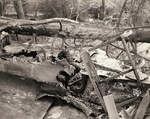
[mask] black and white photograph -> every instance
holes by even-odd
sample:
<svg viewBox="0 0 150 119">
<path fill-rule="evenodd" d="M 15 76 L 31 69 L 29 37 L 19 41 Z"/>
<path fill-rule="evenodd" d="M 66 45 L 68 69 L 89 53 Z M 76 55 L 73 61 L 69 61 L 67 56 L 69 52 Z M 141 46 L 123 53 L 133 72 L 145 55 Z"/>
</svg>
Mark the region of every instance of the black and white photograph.
<svg viewBox="0 0 150 119">
<path fill-rule="evenodd" d="M 0 0 L 0 119 L 150 119 L 150 0 Z"/>
</svg>

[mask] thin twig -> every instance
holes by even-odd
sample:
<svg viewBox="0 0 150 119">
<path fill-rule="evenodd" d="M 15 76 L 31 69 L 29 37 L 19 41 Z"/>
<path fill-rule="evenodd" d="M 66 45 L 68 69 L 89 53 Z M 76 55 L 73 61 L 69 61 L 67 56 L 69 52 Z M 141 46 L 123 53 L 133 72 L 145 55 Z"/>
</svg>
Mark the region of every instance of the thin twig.
<svg viewBox="0 0 150 119">
<path fill-rule="evenodd" d="M 122 50 L 118 55 L 116 58 L 117 60 L 120 56 L 120 55 L 125 51 Z"/>
<path fill-rule="evenodd" d="M 66 42 L 64 38 L 62 38 L 63 42 L 68 46 L 72 46 L 70 45 Z"/>
<path fill-rule="evenodd" d="M 133 69 L 129 69 L 129 70 L 122 72 L 112 77 L 109 77 L 105 79 L 99 81 L 99 83 L 109 82 L 117 78 L 122 75 L 126 74 L 132 71 L 133 71 Z"/>
<path fill-rule="evenodd" d="M 150 26 L 136 26 L 138 27 L 133 27 L 125 28 L 124 31 L 137 29 L 142 28 L 150 28 Z"/>
<path fill-rule="evenodd" d="M 59 15 L 56 9 L 52 6 L 52 8 L 56 14 L 60 17 L 61 17 L 60 13 Z"/>
<path fill-rule="evenodd" d="M 75 46 L 77 46 L 76 42 L 76 38 L 74 38 L 74 42 Z"/>
<path fill-rule="evenodd" d="M 85 12 L 91 8 L 91 6 L 89 7 L 86 9 L 85 9 L 79 13 L 78 14 L 76 18 L 76 21 L 78 21 L 78 19 L 81 14 Z"/>
<path fill-rule="evenodd" d="M 148 61 L 150 61 L 150 59 L 147 58 L 142 56 L 141 55 L 136 53 L 137 52 L 131 51 L 130 52 Z M 118 46 L 116 46 L 112 44 L 109 44 L 117 48 L 118 49 L 119 49 L 123 51 L 126 51 L 124 49 Z"/>
<path fill-rule="evenodd" d="M 119 33 L 114 36 L 110 38 L 106 38 L 108 39 L 104 42 L 96 46 L 89 49 L 89 51 L 92 51 L 100 47 L 102 47 L 114 42 L 118 40 L 116 39 L 121 36 L 119 35 L 121 35 L 125 32 L 121 32 Z"/>
<path fill-rule="evenodd" d="M 106 48 L 106 54 L 109 58 L 108 49 L 109 51 L 109 45 L 107 45 Z"/>
</svg>

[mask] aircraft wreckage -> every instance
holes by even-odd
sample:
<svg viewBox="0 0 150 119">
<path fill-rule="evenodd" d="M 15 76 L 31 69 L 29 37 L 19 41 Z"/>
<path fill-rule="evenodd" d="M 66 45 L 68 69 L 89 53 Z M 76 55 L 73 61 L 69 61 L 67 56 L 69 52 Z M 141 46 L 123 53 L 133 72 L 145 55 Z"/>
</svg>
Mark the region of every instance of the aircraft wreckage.
<svg viewBox="0 0 150 119">
<path fill-rule="evenodd" d="M 35 98 L 36 100 L 40 99 L 45 96 L 47 96 L 63 100 L 74 105 L 76 107 L 82 110 L 88 117 L 92 115 L 99 115 L 104 112 L 107 112 L 102 96 L 105 95 L 103 90 L 100 88 L 101 82 L 106 82 L 112 79 L 128 82 L 130 84 L 134 85 L 137 83 L 136 79 L 138 78 L 133 73 L 137 72 L 141 83 L 145 85 L 149 85 L 149 77 L 137 69 L 135 70 L 132 66 L 126 65 L 120 61 L 115 59 L 108 58 L 103 50 L 97 49 L 95 55 L 91 55 L 89 49 L 89 52 L 84 52 L 80 54 L 82 61 L 76 61 L 69 52 L 65 49 L 60 51 L 56 55 L 46 52 L 50 49 L 47 49 L 49 44 L 45 43 L 37 44 L 32 40 L 28 42 L 19 44 L 19 43 L 10 42 L 9 38 L 12 33 L 29 35 L 33 35 L 34 40 L 37 35 L 48 35 L 49 36 L 65 38 L 65 37 L 82 38 L 88 37 L 92 39 L 97 38 L 97 33 L 99 32 L 94 33 L 95 29 L 94 30 L 88 29 L 87 35 L 85 34 L 86 30 L 81 33 L 82 26 L 77 23 L 66 19 L 53 19 L 51 20 L 37 22 L 35 21 L 18 22 L 12 23 L 13 19 L 9 24 L 7 20 L 7 25 L 0 28 L 2 32 L 1 37 L 1 45 L 0 68 L 1 72 L 9 73 L 20 77 L 32 79 L 40 83 L 40 90 L 37 94 Z M 128 97 L 128 95 L 125 99 L 129 98 L 129 101 L 121 103 L 120 102 L 116 103 L 117 107 L 121 106 L 127 103 L 130 103 L 138 98 L 141 98 L 141 96 L 135 97 Z M 59 29 L 57 28 L 53 31 L 53 29 L 49 29 L 44 25 L 49 23 L 52 28 L 54 24 L 50 24 L 54 22 L 58 22 L 60 24 L 56 27 L 60 27 Z M 76 25 L 70 25 L 71 29 L 64 28 L 62 24 L 63 20 L 74 24 Z M 104 44 L 116 41 L 113 38 L 117 39 L 119 37 L 115 35 L 111 38 L 113 39 Z M 107 80 L 99 80 L 99 77 L 102 77 Z M 45 30 L 41 32 L 41 26 Z M 27 30 L 34 32 L 29 34 Z M 104 36 L 108 33 L 102 35 L 98 35 L 100 37 Z M 50 32 L 44 32 L 46 30 L 50 30 Z M 95 79 L 94 83 L 91 79 Z M 94 72 L 90 72 L 91 69 Z M 107 37 L 109 40 L 110 36 Z M 77 29 L 78 26 L 80 29 Z M 80 33 L 79 35 L 76 34 Z M 43 26 L 40 25 L 43 24 Z M 67 25 L 64 26 L 67 27 Z M 95 76 L 98 75 L 98 77 Z"/>
</svg>

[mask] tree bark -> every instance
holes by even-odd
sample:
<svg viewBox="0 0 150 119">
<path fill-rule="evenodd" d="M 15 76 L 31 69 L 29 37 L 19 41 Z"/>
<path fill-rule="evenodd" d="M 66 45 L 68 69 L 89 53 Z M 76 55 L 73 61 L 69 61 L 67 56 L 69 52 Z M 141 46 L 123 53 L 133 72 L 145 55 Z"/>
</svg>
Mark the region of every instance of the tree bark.
<svg viewBox="0 0 150 119">
<path fill-rule="evenodd" d="M 150 43 L 150 33 L 149 35 L 150 30 L 150 26 L 137 27 L 133 28 L 122 28 L 122 30 L 120 31 L 115 30 L 115 28 L 110 27 L 101 25 L 101 26 L 83 23 L 79 23 L 73 20 L 68 19 L 64 18 L 51 18 L 53 19 L 48 19 L 36 21 L 19 19 L 0 19 L 0 23 L 2 26 L 0 27 L 0 31 L 5 31 L 9 33 L 13 33 L 25 35 L 31 35 L 34 33 L 38 36 L 47 36 L 54 37 L 67 38 L 86 39 L 99 39 L 103 41 L 113 42 L 116 40 L 114 39 L 121 40 L 120 35 L 124 33 L 124 31 L 128 30 L 132 30 L 133 32 L 131 36 L 130 37 L 131 40 L 136 40 L 136 42 L 145 42 Z"/>
<path fill-rule="evenodd" d="M 22 1 L 20 0 L 16 0 L 15 2 L 14 0 L 14 4 L 17 14 L 17 18 L 20 19 L 25 19 L 25 16 L 22 4 Z"/>
<path fill-rule="evenodd" d="M 56 36 L 65 38 L 69 38 L 86 39 L 96 39 L 96 38 L 100 39 L 107 35 L 109 33 L 109 36 L 113 35 L 109 32 L 112 31 L 114 29 L 112 28 L 111 28 L 103 26 L 93 26 L 90 24 L 81 24 L 73 20 L 68 19 L 64 18 L 53 18 L 51 19 L 47 19 L 38 21 L 24 20 L 23 19 L 7 20 L 0 19 L 0 23 L 5 25 L 0 27 L 0 31 L 4 31 L 3 30 L 10 33 L 14 32 L 17 34 L 27 35 L 31 35 L 35 32 L 37 36 L 43 35 L 44 36 L 49 36 L 53 37 Z"/>
<path fill-rule="evenodd" d="M 6 8 L 6 4 L 5 0 L 1 0 L 0 3 L 0 16 L 3 16 Z"/>
<path fill-rule="evenodd" d="M 105 15 L 105 0 L 102 0 L 102 21 L 104 19 Z"/>
<path fill-rule="evenodd" d="M 143 26 L 144 24 L 144 16 L 142 12 L 142 8 L 144 7 L 145 1 L 146 0 L 141 0 L 141 2 L 138 7 L 133 17 L 133 22 L 134 20 L 133 25 L 136 26 Z"/>
</svg>

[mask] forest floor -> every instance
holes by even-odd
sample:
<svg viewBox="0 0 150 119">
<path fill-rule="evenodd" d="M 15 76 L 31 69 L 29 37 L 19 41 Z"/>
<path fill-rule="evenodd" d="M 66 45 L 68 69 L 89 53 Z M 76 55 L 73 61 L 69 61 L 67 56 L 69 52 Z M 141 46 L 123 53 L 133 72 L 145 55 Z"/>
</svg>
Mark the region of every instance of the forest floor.
<svg viewBox="0 0 150 119">
<path fill-rule="evenodd" d="M 87 117 L 83 112 L 72 105 L 65 102 L 66 101 L 58 100 L 56 102 L 56 99 L 48 97 L 47 96 L 39 100 L 35 100 L 37 95 L 40 91 L 40 83 L 34 80 L 12 75 L 7 73 L 4 73 L 0 72 L 0 106 L 0 111 L 1 119 L 77 119 L 79 118 L 86 119 Z M 83 42 L 82 40 L 77 39 L 75 43 L 73 40 L 75 39 L 66 39 L 65 42 L 62 39 L 58 38 L 42 37 L 38 37 L 37 39 L 39 44 L 48 44 L 42 48 L 46 49 L 46 53 L 51 54 L 55 56 L 63 49 L 67 46 L 67 48 L 75 59 L 79 61 L 80 59 L 80 53 L 87 50 L 92 47 L 101 43 L 101 41 L 97 40 L 93 41 L 91 40 L 87 40 Z M 108 87 L 110 88 L 106 90 L 107 94 L 113 94 L 114 98 L 115 101 L 119 103 L 123 100 L 128 99 L 135 97 L 138 97 L 141 93 L 139 89 L 135 86 L 128 86 L 128 83 L 120 81 L 121 82 L 118 82 L 108 83 L 107 87 L 103 87 L 105 91 Z M 124 109 L 128 109 L 130 107 L 134 105 L 137 110 L 139 104 L 140 104 L 141 99 L 137 99 L 134 103 L 127 104 L 122 107 L 117 107 L 119 113 L 120 111 Z M 109 55 L 113 56 L 114 59 L 120 51 L 111 47 L 109 47 Z M 144 54 L 146 53 L 146 52 L 150 46 L 150 45 L 146 44 L 145 46 L 148 48 L 143 47 L 143 51 L 140 47 L 140 53 L 148 57 L 150 56 Z M 27 37 L 19 36 L 20 41 L 18 42 L 21 43 L 26 42 L 29 37 Z M 150 116 L 149 109 L 150 111 L 150 107 L 148 107 L 146 112 L 145 114 L 145 118 Z M 96 99 L 93 94 L 93 92 L 88 91 L 88 93 L 91 93 L 89 98 L 94 99 Z M 104 114 L 102 114 L 97 117 L 99 119 L 108 118 L 108 116 L 101 116 Z M 124 53 L 120 58 L 125 60 L 127 56 Z M 147 71 L 143 72 L 150 76 L 150 70 L 145 70 Z M 6 47 L 7 51 L 12 51 L 13 53 L 13 50 Z M 146 62 L 145 66 L 149 67 L 149 62 Z M 104 46 L 103 50 L 107 50 Z M 115 44 L 122 44 L 119 42 Z M 91 85 L 91 83 L 86 84 L 89 85 L 87 84 Z M 16 42 L 14 39 L 14 43 Z M 141 45 L 138 46 L 141 47 Z M 87 88 L 91 88 L 91 86 L 90 87 Z M 90 89 L 85 90 L 86 91 Z"/>
</svg>

